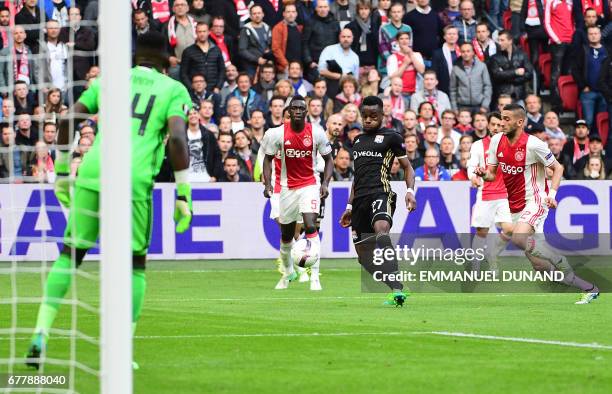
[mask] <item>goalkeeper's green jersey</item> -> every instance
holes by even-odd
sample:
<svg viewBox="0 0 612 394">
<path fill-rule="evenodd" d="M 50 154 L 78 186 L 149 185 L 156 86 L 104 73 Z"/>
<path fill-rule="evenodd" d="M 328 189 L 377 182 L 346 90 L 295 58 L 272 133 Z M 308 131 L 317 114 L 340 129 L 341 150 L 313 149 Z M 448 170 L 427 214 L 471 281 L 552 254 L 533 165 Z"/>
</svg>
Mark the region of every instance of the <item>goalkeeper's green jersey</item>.
<svg viewBox="0 0 612 394">
<path fill-rule="evenodd" d="M 192 105 L 190 96 L 186 88 L 179 82 L 151 68 L 137 66 L 131 70 L 131 94 L 132 112 L 131 135 L 132 200 L 145 200 L 150 198 L 155 176 L 157 175 L 164 157 L 164 139 L 167 133 L 167 122 L 169 118 L 176 116 L 186 120 L 188 112 Z M 101 141 L 103 133 L 99 132 L 92 147 L 85 156 L 79 170 L 75 185 L 96 191 L 100 190 Z M 78 100 L 93 114 L 98 112 L 100 103 L 100 86 L 97 78 Z M 106 160 L 114 160 L 112 156 L 102 159 L 102 166 Z M 108 127 L 113 125 L 102 125 Z"/>
</svg>

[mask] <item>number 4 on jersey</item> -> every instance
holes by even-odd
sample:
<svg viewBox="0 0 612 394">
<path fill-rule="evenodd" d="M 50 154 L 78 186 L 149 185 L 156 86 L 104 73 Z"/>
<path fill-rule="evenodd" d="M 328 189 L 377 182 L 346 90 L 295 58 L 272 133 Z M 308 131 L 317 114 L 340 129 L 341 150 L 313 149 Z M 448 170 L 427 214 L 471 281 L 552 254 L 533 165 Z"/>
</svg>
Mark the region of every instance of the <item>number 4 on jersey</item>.
<svg viewBox="0 0 612 394">
<path fill-rule="evenodd" d="M 143 136 L 145 132 L 148 121 L 151 114 L 152 110 L 156 97 L 154 94 L 150 96 L 146 107 L 144 113 L 137 113 L 136 110 L 140 101 L 141 93 L 136 93 L 133 99 L 132 106 L 132 117 L 141 120 L 141 124 L 138 131 L 138 135 Z"/>
</svg>

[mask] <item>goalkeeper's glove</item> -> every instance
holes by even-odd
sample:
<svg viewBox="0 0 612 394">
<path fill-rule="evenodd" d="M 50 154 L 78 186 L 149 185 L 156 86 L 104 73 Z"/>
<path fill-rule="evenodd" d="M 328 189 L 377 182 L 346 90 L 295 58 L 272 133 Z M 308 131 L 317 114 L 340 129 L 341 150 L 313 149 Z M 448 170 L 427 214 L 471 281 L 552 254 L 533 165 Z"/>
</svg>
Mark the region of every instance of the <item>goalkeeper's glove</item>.
<svg viewBox="0 0 612 394">
<path fill-rule="evenodd" d="M 70 156 L 69 152 L 58 151 L 54 165 L 55 167 L 56 179 L 54 183 L 54 192 L 58 200 L 63 207 L 69 208 L 71 203 L 70 189 L 71 187 L 72 181 L 69 176 L 70 174 Z"/>
<path fill-rule="evenodd" d="M 174 220 L 176 224 L 176 233 L 184 233 L 190 226 L 192 218 L 192 204 L 191 187 L 189 183 L 187 183 L 187 170 L 175 172 L 177 195 L 175 203 Z"/>
</svg>

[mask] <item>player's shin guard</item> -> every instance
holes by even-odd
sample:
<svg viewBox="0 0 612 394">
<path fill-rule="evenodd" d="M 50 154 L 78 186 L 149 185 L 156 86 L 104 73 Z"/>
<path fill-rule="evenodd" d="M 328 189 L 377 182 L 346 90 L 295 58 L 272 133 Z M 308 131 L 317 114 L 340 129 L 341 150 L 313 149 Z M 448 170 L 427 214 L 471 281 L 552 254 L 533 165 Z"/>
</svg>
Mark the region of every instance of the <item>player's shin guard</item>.
<svg viewBox="0 0 612 394">
<path fill-rule="evenodd" d="M 395 279 L 391 280 L 390 277 L 399 273 L 399 267 L 391 237 L 387 234 L 378 234 L 376 237 L 376 242 L 377 248 L 383 250 L 382 256 L 384 260 L 382 265 L 377 267 L 377 271 L 382 271 L 384 282 L 392 291 L 399 291 L 403 290 L 403 284 Z M 384 250 L 388 249 L 392 249 L 393 253 L 385 253 Z"/>
<path fill-rule="evenodd" d="M 45 295 L 38 312 L 36 327 L 34 335 L 42 334 L 45 339 L 48 337 L 49 331 L 52 326 L 62 301 L 70 286 L 72 278 L 71 267 L 72 269 L 71 257 L 62 253 L 53 265 L 46 280 L 45 289 Z"/>
<path fill-rule="evenodd" d="M 281 240 L 280 249 L 280 256 L 284 269 L 284 274 L 287 276 L 293 273 L 294 269 L 293 264 L 291 260 L 291 249 L 294 243 L 293 238 L 290 242 L 286 243 Z"/>
</svg>

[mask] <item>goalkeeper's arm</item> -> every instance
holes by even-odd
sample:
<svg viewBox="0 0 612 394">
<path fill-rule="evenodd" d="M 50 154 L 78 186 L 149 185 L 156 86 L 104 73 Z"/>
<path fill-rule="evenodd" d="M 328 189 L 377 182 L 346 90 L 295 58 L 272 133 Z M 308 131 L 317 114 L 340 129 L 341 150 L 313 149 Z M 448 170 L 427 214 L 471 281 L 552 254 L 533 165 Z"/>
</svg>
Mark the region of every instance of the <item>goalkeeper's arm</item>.
<svg viewBox="0 0 612 394">
<path fill-rule="evenodd" d="M 181 117 L 175 116 L 168 119 L 167 129 L 169 130 L 168 151 L 169 159 L 174 172 L 177 191 L 177 197 L 175 207 L 174 217 L 177 232 L 181 233 L 187 230 L 190 226 L 192 215 L 192 210 L 191 187 L 188 181 L 189 156 L 186 133 L 185 122 Z"/>
</svg>

